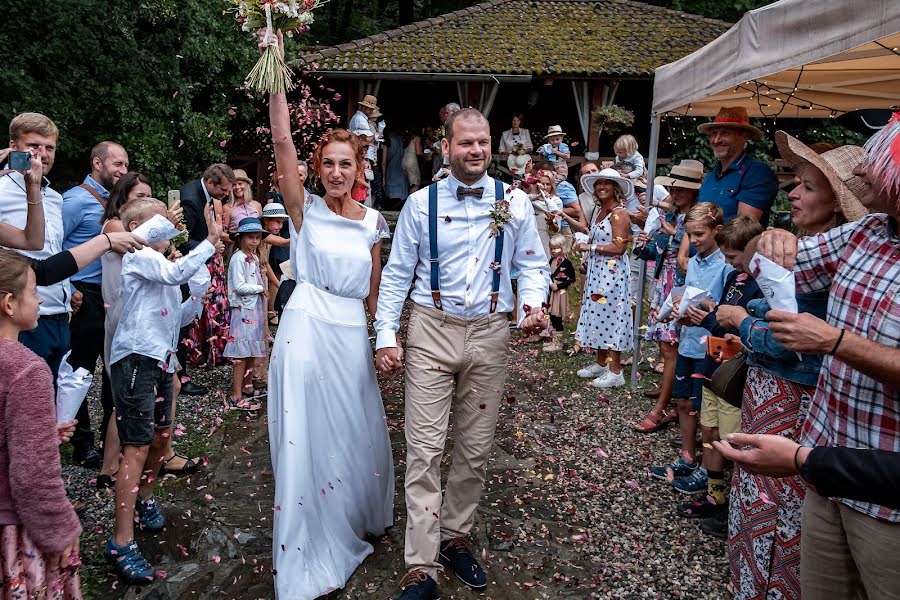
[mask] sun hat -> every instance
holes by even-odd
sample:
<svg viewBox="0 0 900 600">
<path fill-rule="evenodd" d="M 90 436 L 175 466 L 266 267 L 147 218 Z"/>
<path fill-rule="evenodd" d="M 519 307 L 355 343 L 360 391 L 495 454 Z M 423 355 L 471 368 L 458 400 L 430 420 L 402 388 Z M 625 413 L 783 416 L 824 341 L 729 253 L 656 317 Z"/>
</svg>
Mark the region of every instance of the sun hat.
<svg viewBox="0 0 900 600">
<path fill-rule="evenodd" d="M 621 176 L 618 172 L 611 168 L 606 168 L 596 173 L 585 174 L 580 178 L 582 189 L 589 191 L 593 196 L 595 183 L 600 180 L 610 180 L 618 186 L 626 200 L 632 196 L 634 192 L 634 187 L 633 183 L 629 178 Z"/>
<path fill-rule="evenodd" d="M 810 164 L 816 167 L 825 175 L 840 206 L 845 219 L 849 222 L 859 220 L 868 212 L 858 199 L 865 193 L 865 183 L 852 173 L 853 169 L 865 160 L 865 151 L 861 146 L 845 145 L 818 154 L 802 142 L 779 129 L 775 135 L 776 144 L 783 159 L 787 161 L 795 172 L 803 164 Z"/>
<path fill-rule="evenodd" d="M 239 221 L 237 230 L 229 234 L 229 237 L 233 240 L 237 240 L 242 233 L 261 233 L 263 238 L 267 236 L 269 233 L 263 230 L 260 219 L 256 217 L 245 217 Z"/>
<path fill-rule="evenodd" d="M 277 202 L 272 202 L 263 207 L 261 218 L 288 218 L 288 214 L 282 204 Z"/>
<path fill-rule="evenodd" d="M 672 167 L 668 176 L 660 176 L 655 178 L 655 183 L 667 187 L 677 187 L 691 189 L 700 189 L 704 176 L 704 170 L 701 162 L 691 159 L 683 159 L 679 164 Z"/>
<path fill-rule="evenodd" d="M 560 125 L 553 125 L 548 128 L 548 133 L 544 137 L 544 139 L 555 136 L 564 136 L 565 134 L 562 129 Z"/>
<path fill-rule="evenodd" d="M 377 103 L 377 98 L 373 95 L 365 95 L 362 101 L 359 101 L 358 104 L 369 108 L 376 109 L 378 108 Z"/>
<path fill-rule="evenodd" d="M 233 172 L 235 176 L 235 181 L 243 181 L 250 185 L 253 185 L 253 182 L 247 174 L 245 170 L 241 169 L 234 169 Z"/>
<path fill-rule="evenodd" d="M 376 119 L 384 115 L 383 114 L 380 110 L 379 107 L 376 106 L 370 116 L 371 118 Z"/>
<path fill-rule="evenodd" d="M 747 111 L 744 107 L 721 107 L 712 122 L 702 124 L 698 126 L 698 130 L 702 133 L 707 133 L 714 128 L 722 127 L 738 129 L 746 132 L 750 134 L 751 139 L 757 139 L 763 137 L 763 132 L 756 127 L 750 124 L 749 117 Z"/>
</svg>

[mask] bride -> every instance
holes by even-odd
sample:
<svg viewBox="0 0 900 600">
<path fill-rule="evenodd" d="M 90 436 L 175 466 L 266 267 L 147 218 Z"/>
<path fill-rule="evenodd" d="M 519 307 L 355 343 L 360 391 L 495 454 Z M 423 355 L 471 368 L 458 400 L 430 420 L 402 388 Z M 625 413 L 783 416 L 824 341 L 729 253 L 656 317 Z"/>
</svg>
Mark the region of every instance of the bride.
<svg viewBox="0 0 900 600">
<path fill-rule="evenodd" d="M 297 284 L 280 321 L 270 361 L 268 423 L 275 482 L 273 561 L 276 596 L 282 600 L 313 599 L 342 587 L 373 548 L 363 539 L 366 534 L 380 535 L 392 524 L 394 481 L 391 448 L 368 335 L 366 311 L 374 316 L 381 273 L 381 240 L 390 236 L 387 224 L 379 213 L 352 200 L 350 191 L 362 167 L 364 148 L 347 130 L 333 130 L 316 147 L 311 166 L 325 187 L 324 198 L 305 195 L 298 176 L 296 149 L 290 135 L 289 113 L 285 94 L 270 95 L 270 121 L 280 186 L 291 223 L 291 260 Z"/>
</svg>

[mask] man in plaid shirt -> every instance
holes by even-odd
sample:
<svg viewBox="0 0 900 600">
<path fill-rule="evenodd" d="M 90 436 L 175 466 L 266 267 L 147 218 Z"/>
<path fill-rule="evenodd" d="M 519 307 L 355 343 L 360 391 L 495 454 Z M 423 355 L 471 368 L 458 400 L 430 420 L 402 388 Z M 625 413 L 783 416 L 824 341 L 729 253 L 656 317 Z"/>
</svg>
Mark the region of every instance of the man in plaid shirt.
<svg viewBox="0 0 900 600">
<path fill-rule="evenodd" d="M 799 241 L 790 232 L 769 230 L 760 238 L 758 251 L 795 272 L 798 293 L 829 289 L 827 321 L 809 315 L 770 311 L 767 315 L 772 333 L 787 349 L 799 352 L 825 354 L 816 391 L 803 427 L 803 444 L 900 451 L 900 229 L 900 113 L 896 113 L 892 122 L 866 144 L 866 162 L 853 171 L 866 188 L 859 200 L 873 213 L 860 220 Z M 801 545 L 801 587 L 804 600 L 859 598 L 900 598 L 900 511 L 869 503 L 841 499 L 828 501 L 810 487 L 804 500 Z"/>
</svg>

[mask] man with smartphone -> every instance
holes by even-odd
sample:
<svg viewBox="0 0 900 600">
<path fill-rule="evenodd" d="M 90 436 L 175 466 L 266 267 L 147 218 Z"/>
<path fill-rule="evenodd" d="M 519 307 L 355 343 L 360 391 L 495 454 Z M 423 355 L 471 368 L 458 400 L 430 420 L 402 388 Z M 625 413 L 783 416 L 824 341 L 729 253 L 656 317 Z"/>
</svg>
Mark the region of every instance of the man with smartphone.
<svg viewBox="0 0 900 600">
<path fill-rule="evenodd" d="M 54 163 L 58 137 L 58 128 L 47 116 L 37 113 L 21 113 L 12 119 L 9 126 L 9 147 L 14 152 L 30 153 L 33 160 L 41 160 L 44 180 L 40 190 L 46 223 L 43 249 L 35 251 L 19 251 L 24 255 L 37 259 L 45 259 L 63 251 L 64 232 L 62 214 L 62 196 L 50 187 L 47 177 Z M 55 385 L 60 362 L 69 349 L 70 339 L 68 318 L 71 297 L 68 279 L 53 285 L 37 287 L 41 302 L 38 326 L 34 329 L 20 334 L 19 341 L 47 361 L 53 375 Z M 20 172 L 14 171 L 0 177 L 0 220 L 17 228 L 24 229 L 27 216 L 27 198 L 24 177 Z M 16 155 L 15 160 L 25 160 L 24 156 Z"/>
<path fill-rule="evenodd" d="M 185 224 L 189 238 L 177 248 L 185 256 L 206 239 L 208 232 L 203 210 L 208 203 L 214 205 L 229 196 L 236 181 L 234 171 L 226 164 L 216 163 L 206 169 L 201 178 L 187 182 L 180 190 L 180 195 Z M 185 381 L 187 374 L 187 349 L 183 342 L 188 334 L 188 328 L 183 328 L 179 334 L 180 338 L 177 355 L 182 368 L 178 375 L 183 382 L 181 393 L 188 395 L 204 395 L 209 390 L 189 379 Z M 224 244 L 220 242 L 215 246 L 218 253 L 224 252 Z M 184 286 L 182 290 L 186 300 L 188 293 Z M 222 226 L 227 229 L 227 223 Z"/>
<path fill-rule="evenodd" d="M 102 141 L 93 148 L 90 155 L 90 172 L 81 184 L 64 192 L 62 211 L 64 234 L 63 248 L 68 250 L 102 233 L 102 219 L 111 188 L 128 171 L 129 159 L 126 150 L 116 142 Z M 83 368 L 90 373 L 94 372 L 97 361 L 103 354 L 105 312 L 101 289 L 102 271 L 101 262 L 98 258 L 71 278 L 73 315 L 70 321 L 71 353 L 67 359 L 73 370 Z M 88 468 L 98 468 L 102 462 L 102 456 L 94 446 L 94 436 L 91 429 L 88 401 L 85 399 L 76 416 L 78 423 L 72 439 L 74 462 Z M 101 401 L 105 414 L 111 414 L 113 407 L 110 384 L 106 370 L 102 369 Z"/>
</svg>

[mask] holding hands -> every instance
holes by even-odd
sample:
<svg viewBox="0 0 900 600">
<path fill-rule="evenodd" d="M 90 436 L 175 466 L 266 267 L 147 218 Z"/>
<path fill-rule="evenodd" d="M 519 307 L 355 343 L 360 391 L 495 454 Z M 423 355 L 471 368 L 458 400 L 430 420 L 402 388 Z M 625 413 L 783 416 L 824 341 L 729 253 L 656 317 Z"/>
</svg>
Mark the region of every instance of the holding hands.
<svg viewBox="0 0 900 600">
<path fill-rule="evenodd" d="M 376 350 L 376 367 L 378 371 L 384 375 L 392 375 L 403 369 L 403 350 L 398 341 L 397 347 L 387 347 Z"/>
<path fill-rule="evenodd" d="M 545 329 L 548 324 L 548 317 L 546 308 L 542 307 L 534 308 L 530 308 L 526 306 L 527 314 L 520 327 L 523 333 L 527 335 L 533 335 Z"/>
</svg>

